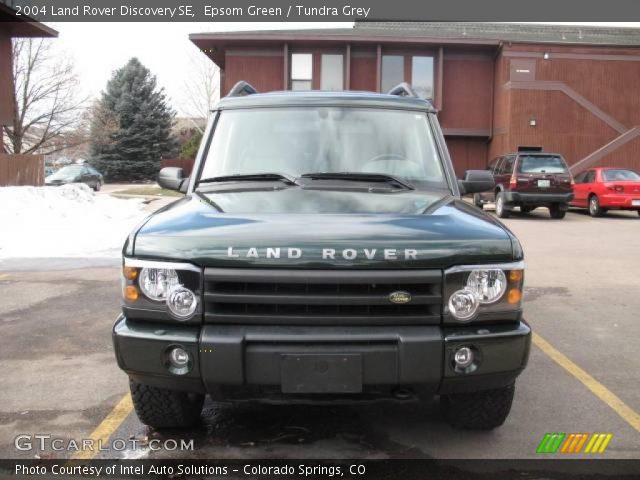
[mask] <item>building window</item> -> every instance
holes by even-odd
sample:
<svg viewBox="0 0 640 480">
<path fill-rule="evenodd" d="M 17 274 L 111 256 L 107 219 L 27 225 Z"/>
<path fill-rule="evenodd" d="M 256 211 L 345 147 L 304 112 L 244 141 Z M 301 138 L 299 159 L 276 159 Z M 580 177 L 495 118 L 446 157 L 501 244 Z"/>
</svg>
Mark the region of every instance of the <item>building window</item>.
<svg viewBox="0 0 640 480">
<path fill-rule="evenodd" d="M 385 93 L 398 84 L 404 81 L 404 57 L 400 55 L 383 55 L 382 58 L 381 87 L 381 91 Z"/>
<path fill-rule="evenodd" d="M 340 91 L 344 89 L 344 81 L 343 58 L 342 54 L 323 54 L 321 57 L 321 79 L 320 86 L 321 90 L 325 90 Z"/>
<path fill-rule="evenodd" d="M 313 67 L 312 54 L 308 53 L 300 54 L 291 54 L 291 90 L 312 90 L 312 77 Z"/>
<path fill-rule="evenodd" d="M 434 63 L 432 57 L 420 56 L 412 56 L 412 78 L 411 82 L 414 90 L 420 97 L 427 99 L 433 99 L 434 73 Z"/>
</svg>

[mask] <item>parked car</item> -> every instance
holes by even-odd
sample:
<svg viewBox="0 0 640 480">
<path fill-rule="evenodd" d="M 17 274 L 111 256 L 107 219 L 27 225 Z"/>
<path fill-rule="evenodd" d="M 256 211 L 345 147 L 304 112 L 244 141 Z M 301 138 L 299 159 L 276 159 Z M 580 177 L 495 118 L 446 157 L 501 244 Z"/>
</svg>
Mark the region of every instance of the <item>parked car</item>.
<svg viewBox="0 0 640 480">
<path fill-rule="evenodd" d="M 463 180 L 456 180 L 434 107 L 402 84 L 386 95 L 343 92 L 295 92 L 258 94 L 242 81 L 215 107 L 190 179 L 176 166 L 161 169 L 158 182 L 162 187 L 187 193 L 183 198 L 152 215 L 130 235 L 123 249 L 123 309 L 112 331 L 118 365 L 129 375 L 133 404 L 140 421 L 157 428 L 187 427 L 198 421 L 206 393 L 218 401 L 254 400 L 299 402 L 397 398 L 430 398 L 439 393 L 448 421 L 456 427 L 487 429 L 501 426 L 511 409 L 516 378 L 526 368 L 532 331 L 523 318 L 522 292 L 524 276 L 523 251 L 517 239 L 505 226 L 460 199 L 461 194 L 493 190 L 493 177 L 488 171 L 467 171 Z"/>
<path fill-rule="evenodd" d="M 495 202 L 497 216 L 501 218 L 508 218 L 515 207 L 519 207 L 521 213 L 529 213 L 539 207 L 545 207 L 549 209 L 551 217 L 557 219 L 564 218 L 570 202 L 573 197 L 573 180 L 565 160 L 561 155 L 541 152 L 518 152 L 495 158 L 488 164 L 487 169 L 491 171 L 495 180 L 495 188 L 493 192 L 474 194 L 474 204 L 481 209 L 485 203 Z"/>
<path fill-rule="evenodd" d="M 640 174 L 632 170 L 621 168 L 593 168 L 579 174 L 575 177 L 574 196 L 571 206 L 588 209 L 590 215 L 596 217 L 602 216 L 609 210 L 635 210 L 640 216 Z"/>
<path fill-rule="evenodd" d="M 55 186 L 72 183 L 84 183 L 96 191 L 99 191 L 104 182 L 103 175 L 94 168 L 89 165 L 84 164 L 82 165 L 71 165 L 64 167 L 45 178 L 45 185 Z"/>
</svg>

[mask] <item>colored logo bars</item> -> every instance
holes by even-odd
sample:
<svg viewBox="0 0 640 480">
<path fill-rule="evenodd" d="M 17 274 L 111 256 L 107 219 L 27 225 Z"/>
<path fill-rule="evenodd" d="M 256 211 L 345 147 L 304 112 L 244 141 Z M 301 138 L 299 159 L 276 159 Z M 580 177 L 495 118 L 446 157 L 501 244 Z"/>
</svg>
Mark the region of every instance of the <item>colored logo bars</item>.
<svg viewBox="0 0 640 480">
<path fill-rule="evenodd" d="M 536 453 L 541 454 L 551 454 L 560 453 L 567 454 L 588 453 L 592 454 L 604 452 L 613 436 L 611 433 L 551 433 L 547 433 L 538 446 Z"/>
</svg>

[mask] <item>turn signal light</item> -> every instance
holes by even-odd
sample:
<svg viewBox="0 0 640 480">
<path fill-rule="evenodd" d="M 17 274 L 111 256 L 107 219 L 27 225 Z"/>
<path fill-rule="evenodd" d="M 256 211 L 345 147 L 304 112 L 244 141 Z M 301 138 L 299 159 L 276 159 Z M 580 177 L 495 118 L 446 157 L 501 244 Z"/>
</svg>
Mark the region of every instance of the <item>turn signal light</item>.
<svg viewBox="0 0 640 480">
<path fill-rule="evenodd" d="M 514 288 L 508 291 L 507 297 L 508 303 L 512 304 L 516 304 L 520 302 L 522 298 L 522 294 L 521 290 Z"/>
<path fill-rule="evenodd" d="M 523 270 L 511 270 L 509 273 L 509 280 L 512 282 L 518 282 L 522 281 L 523 277 Z"/>
<path fill-rule="evenodd" d="M 134 267 L 125 266 L 124 268 L 123 266 L 123 274 L 126 279 L 134 281 L 138 276 L 138 269 Z"/>
<path fill-rule="evenodd" d="M 126 286 L 124 291 L 125 297 L 128 301 L 132 301 L 132 302 L 136 301 L 139 297 L 139 292 L 138 290 L 135 286 L 129 285 L 127 286 Z"/>
</svg>

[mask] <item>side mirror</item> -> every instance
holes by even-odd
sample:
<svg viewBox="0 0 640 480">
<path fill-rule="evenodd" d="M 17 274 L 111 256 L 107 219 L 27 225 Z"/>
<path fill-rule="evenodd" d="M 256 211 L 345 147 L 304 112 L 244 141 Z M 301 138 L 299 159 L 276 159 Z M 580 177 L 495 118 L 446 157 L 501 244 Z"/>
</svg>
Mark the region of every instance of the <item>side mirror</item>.
<svg viewBox="0 0 640 480">
<path fill-rule="evenodd" d="M 483 170 L 467 170 L 462 180 L 458 180 L 458 185 L 462 195 L 490 191 L 495 187 L 495 183 L 493 175 L 491 171 Z"/>
<path fill-rule="evenodd" d="M 163 188 L 186 193 L 189 177 L 184 177 L 184 172 L 182 168 L 176 167 L 165 167 L 160 170 L 158 178 L 158 184 Z"/>
</svg>

